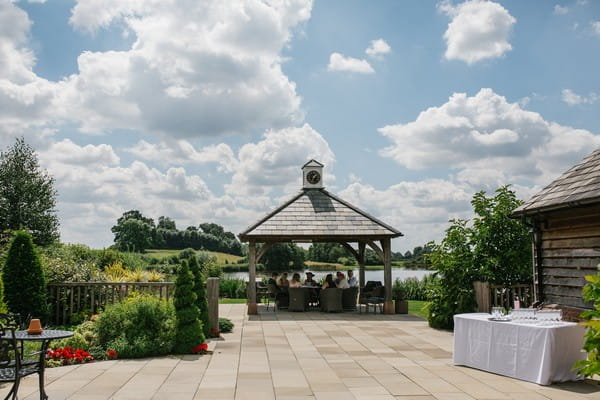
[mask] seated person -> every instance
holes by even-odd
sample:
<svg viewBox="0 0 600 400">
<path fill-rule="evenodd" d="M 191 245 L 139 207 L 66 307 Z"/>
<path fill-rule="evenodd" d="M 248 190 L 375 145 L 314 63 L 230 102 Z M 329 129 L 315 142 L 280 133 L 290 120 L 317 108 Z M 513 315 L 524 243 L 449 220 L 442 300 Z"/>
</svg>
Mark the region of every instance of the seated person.
<svg viewBox="0 0 600 400">
<path fill-rule="evenodd" d="M 289 281 L 287 277 L 287 273 L 285 272 L 283 272 L 277 283 L 279 287 L 285 290 L 289 287 L 290 284 Z"/>
<path fill-rule="evenodd" d="M 286 306 L 289 302 L 289 297 L 287 293 L 287 289 L 284 291 L 277 283 L 277 276 L 278 276 L 277 272 L 272 272 L 271 277 L 268 281 L 268 285 L 273 285 L 275 288 L 275 300 L 279 307 L 280 306 Z"/>
<path fill-rule="evenodd" d="M 358 282 L 355 276 L 354 275 L 353 270 L 349 269 L 347 272 L 348 279 L 347 277 L 347 279 L 349 287 L 354 287 L 358 286 Z"/>
<path fill-rule="evenodd" d="M 337 275 L 336 286 L 337 287 L 342 289 L 346 289 L 350 287 L 347 280 L 346 280 L 345 276 L 342 272 L 338 271 L 336 275 Z"/>
<path fill-rule="evenodd" d="M 309 286 L 319 286 L 320 284 L 313 279 L 314 275 L 311 271 L 305 273 L 307 277 L 304 283 L 304 285 Z"/>
<path fill-rule="evenodd" d="M 300 274 L 298 273 L 294 273 L 291 282 L 289 283 L 289 287 L 298 288 L 302 287 L 302 284 L 300 280 Z"/>
<path fill-rule="evenodd" d="M 336 285 L 333 279 L 333 278 L 332 274 L 327 274 L 327 275 L 323 284 L 322 289 L 335 288 L 336 288 Z"/>
<path fill-rule="evenodd" d="M 267 284 L 271 284 L 276 286 L 277 287 L 278 287 L 277 282 L 277 276 L 278 276 L 277 272 L 272 272 L 271 277 L 269 279 Z"/>
</svg>

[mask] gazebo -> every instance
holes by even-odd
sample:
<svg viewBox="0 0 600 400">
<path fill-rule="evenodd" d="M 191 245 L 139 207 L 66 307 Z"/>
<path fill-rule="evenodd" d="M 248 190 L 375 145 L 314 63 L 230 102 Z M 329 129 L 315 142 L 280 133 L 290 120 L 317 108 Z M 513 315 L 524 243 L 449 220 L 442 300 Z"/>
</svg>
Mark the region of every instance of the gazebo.
<svg viewBox="0 0 600 400">
<path fill-rule="evenodd" d="M 404 235 L 394 228 L 325 190 L 323 186 L 322 173 L 323 165 L 315 160 L 311 160 L 302 167 L 303 190 L 239 234 L 240 241 L 249 243 L 248 262 L 249 279 L 248 298 L 248 314 L 257 314 L 256 291 L 256 265 L 269 247 L 276 243 L 289 242 L 301 243 L 324 242 L 336 242 L 344 246 L 357 259 L 359 267 L 359 282 L 361 289 L 365 284 L 365 251 L 367 246 L 373 249 L 380 258 L 384 266 L 384 284 L 385 288 L 384 313 L 393 314 L 391 262 L 391 239 Z"/>
</svg>

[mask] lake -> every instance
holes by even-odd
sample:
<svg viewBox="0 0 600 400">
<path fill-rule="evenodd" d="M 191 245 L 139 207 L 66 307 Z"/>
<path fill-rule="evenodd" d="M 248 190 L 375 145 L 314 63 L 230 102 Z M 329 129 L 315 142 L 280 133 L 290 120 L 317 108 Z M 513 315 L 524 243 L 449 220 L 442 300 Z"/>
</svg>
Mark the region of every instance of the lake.
<svg viewBox="0 0 600 400">
<path fill-rule="evenodd" d="M 392 270 L 392 281 L 398 278 L 403 280 L 409 277 L 414 277 L 420 279 L 427 275 L 431 274 L 434 271 L 424 270 L 413 270 L 394 268 Z M 365 277 L 366 281 L 384 281 L 384 270 L 365 270 Z M 312 271 L 315 275 L 314 279 L 318 281 L 320 280 L 330 273 L 335 276 L 336 271 L 314 271 L 307 269 L 301 272 L 301 279 L 303 282 L 306 277 L 305 272 Z M 248 272 L 235 272 L 233 273 L 225 273 L 223 278 L 234 278 L 248 280 Z M 268 276 L 261 272 L 257 272 L 257 278 L 260 278 Z M 358 268 L 354 268 L 355 275 L 358 280 Z M 293 272 L 288 272 L 288 279 L 290 279 L 295 271 Z"/>
</svg>

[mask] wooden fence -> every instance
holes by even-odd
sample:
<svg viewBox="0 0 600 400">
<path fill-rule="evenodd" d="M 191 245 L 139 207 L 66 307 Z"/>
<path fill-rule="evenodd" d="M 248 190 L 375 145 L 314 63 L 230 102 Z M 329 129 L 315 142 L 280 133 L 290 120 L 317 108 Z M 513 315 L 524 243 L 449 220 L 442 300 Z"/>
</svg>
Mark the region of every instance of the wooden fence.
<svg viewBox="0 0 600 400">
<path fill-rule="evenodd" d="M 49 303 L 51 308 L 50 323 L 59 324 L 69 323 L 71 315 L 83 312 L 93 314 L 99 312 L 107 305 L 121 301 L 123 299 L 133 292 L 142 293 L 148 293 L 161 299 L 168 299 L 172 296 L 174 289 L 174 282 L 75 282 L 71 283 L 54 283 L 48 285 L 49 299 Z"/>
<path fill-rule="evenodd" d="M 479 312 L 490 312 L 492 307 L 503 307 L 507 310 L 514 308 L 514 302 L 518 297 L 521 307 L 531 307 L 534 298 L 533 285 L 529 284 L 520 284 L 507 287 L 500 285 L 491 285 L 486 282 L 474 282 L 475 294 Z"/>
</svg>

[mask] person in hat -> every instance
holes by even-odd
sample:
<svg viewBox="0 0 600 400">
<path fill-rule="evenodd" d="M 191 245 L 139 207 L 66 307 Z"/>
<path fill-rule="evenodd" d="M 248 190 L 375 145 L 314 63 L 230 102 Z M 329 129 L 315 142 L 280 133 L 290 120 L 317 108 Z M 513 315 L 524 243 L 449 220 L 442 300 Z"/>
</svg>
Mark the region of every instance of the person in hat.
<svg viewBox="0 0 600 400">
<path fill-rule="evenodd" d="M 313 279 L 314 275 L 312 272 L 308 271 L 307 273 L 306 271 L 306 279 L 304 283 L 305 286 L 319 286 L 319 283 L 318 283 Z"/>
</svg>

